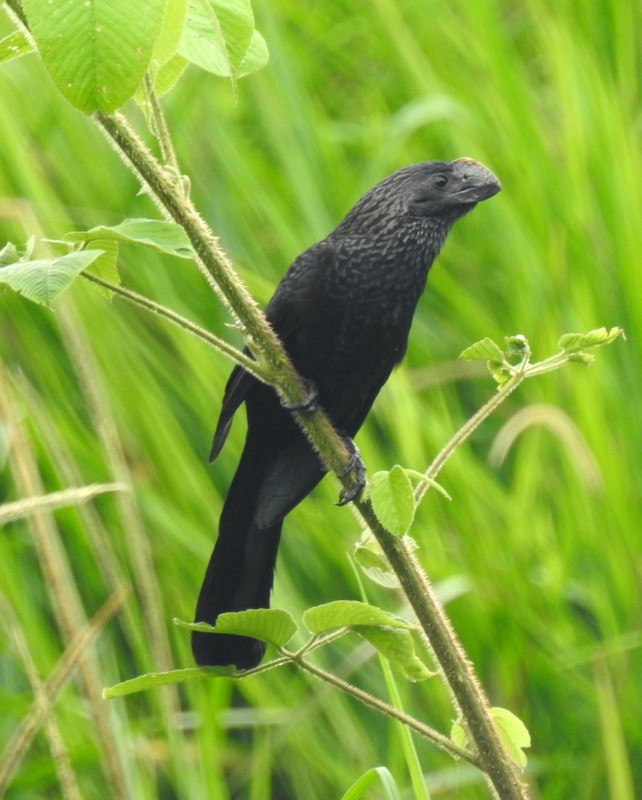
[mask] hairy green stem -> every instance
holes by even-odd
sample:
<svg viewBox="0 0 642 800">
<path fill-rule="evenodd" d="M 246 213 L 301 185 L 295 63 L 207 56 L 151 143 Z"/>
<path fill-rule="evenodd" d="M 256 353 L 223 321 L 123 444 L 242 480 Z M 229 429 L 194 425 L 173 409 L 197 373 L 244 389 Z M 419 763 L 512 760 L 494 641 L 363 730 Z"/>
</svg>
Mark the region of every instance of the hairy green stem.
<svg viewBox="0 0 642 800">
<path fill-rule="evenodd" d="M 174 311 L 128 288 L 115 284 L 89 272 L 82 272 L 82 277 L 117 295 L 136 306 L 164 318 L 222 353 L 260 380 L 266 382 L 266 377 L 256 361 L 224 340 Z"/>
<path fill-rule="evenodd" d="M 176 176 L 167 172 L 157 161 L 144 143 L 121 115 L 107 116 L 95 113 L 94 119 L 127 164 L 148 187 L 164 213 L 184 229 L 196 254 L 196 262 L 212 287 L 240 322 L 248 345 L 264 373 L 264 379 L 275 387 L 288 403 L 294 405 L 305 400 L 308 391 L 295 370 L 280 341 L 236 274 L 214 235 L 192 204 L 190 199 L 185 197 L 177 183 Z M 295 414 L 298 422 L 326 465 L 341 478 L 343 484 L 349 491 L 354 485 L 354 477 L 345 471 L 350 459 L 349 451 L 325 414 L 316 412 L 312 414 Z"/>
<path fill-rule="evenodd" d="M 181 174 L 177 157 L 167 122 L 161 105 L 155 90 L 153 80 L 148 72 L 145 76 L 144 82 L 145 92 L 151 112 L 152 131 L 156 137 L 160 147 L 164 163 L 175 171 L 176 177 Z"/>
<path fill-rule="evenodd" d="M 447 684 L 462 715 L 462 719 L 478 754 L 481 767 L 487 775 L 498 797 L 502 800 L 527 800 L 528 795 L 519 778 L 517 768 L 500 741 L 490 710 L 488 701 L 477 679 L 472 666 L 461 646 L 449 620 L 423 569 L 402 538 L 396 537 L 380 524 L 369 502 L 358 504 L 359 510 L 381 547 L 398 579 L 419 623 L 424 631 Z"/>
<path fill-rule="evenodd" d="M 334 674 L 312 664 L 298 654 L 285 652 L 290 659 L 305 671 L 325 682 L 330 684 L 364 704 L 402 723 L 406 726 L 429 740 L 439 747 L 455 757 L 463 760 L 478 768 L 482 768 L 480 761 L 471 753 L 455 744 L 451 739 L 400 710 L 346 681 Z"/>
<path fill-rule="evenodd" d="M 458 448 L 507 398 L 526 378 L 534 377 L 560 368 L 572 360 L 566 353 L 560 352 L 542 361 L 531 364 L 526 360 L 516 367 L 506 364 L 507 368 L 511 369 L 512 375 L 495 393 L 452 437 L 437 455 L 422 476 L 429 481 L 433 482 L 445 464 Z M 429 482 L 420 483 L 415 492 L 415 499 L 418 504 L 431 486 Z"/>
<path fill-rule="evenodd" d="M 495 411 L 520 384 L 527 375 L 522 371 L 515 374 L 471 417 L 467 421 L 453 436 L 436 456 L 424 474 L 425 479 L 434 481 L 445 464 L 463 442 Z M 421 500 L 430 487 L 430 483 L 424 482 L 418 485 L 415 495 L 417 503 Z"/>
</svg>

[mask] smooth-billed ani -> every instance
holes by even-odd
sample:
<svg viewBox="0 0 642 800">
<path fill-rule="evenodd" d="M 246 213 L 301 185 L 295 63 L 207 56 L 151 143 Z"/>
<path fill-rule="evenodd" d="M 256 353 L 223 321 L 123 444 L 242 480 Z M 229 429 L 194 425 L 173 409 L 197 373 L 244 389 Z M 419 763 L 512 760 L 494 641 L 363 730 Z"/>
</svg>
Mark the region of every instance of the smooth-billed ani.
<svg viewBox="0 0 642 800">
<path fill-rule="evenodd" d="M 411 322 L 431 264 L 439 252 L 452 224 L 482 201 L 501 190 L 497 178 L 482 165 L 466 157 L 452 162 L 424 162 L 398 170 L 371 189 L 326 238 L 301 254 L 284 275 L 266 309 L 266 317 L 278 335 L 298 372 L 315 387 L 320 405 L 338 430 L 348 437 L 355 436 L 392 369 L 404 357 Z M 245 446 L 222 511 L 216 543 L 197 602 L 195 619 L 213 624 L 222 612 L 268 607 L 283 518 L 314 488 L 326 471 L 288 410 L 283 407 L 275 391 L 236 366 L 227 383 L 211 455 L 214 460 L 224 444 L 235 411 L 245 402 L 248 426 Z M 199 665 L 233 665 L 242 670 L 258 665 L 264 653 L 264 644 L 249 637 L 192 632 L 192 651 Z"/>
</svg>

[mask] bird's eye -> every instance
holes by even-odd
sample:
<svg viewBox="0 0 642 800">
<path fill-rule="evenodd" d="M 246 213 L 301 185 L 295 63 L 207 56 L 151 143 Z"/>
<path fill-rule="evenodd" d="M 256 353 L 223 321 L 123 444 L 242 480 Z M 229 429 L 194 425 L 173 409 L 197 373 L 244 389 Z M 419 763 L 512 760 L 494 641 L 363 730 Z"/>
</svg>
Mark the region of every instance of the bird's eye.
<svg viewBox="0 0 642 800">
<path fill-rule="evenodd" d="M 448 183 L 448 178 L 444 175 L 437 175 L 434 179 L 434 184 L 437 188 L 441 189 L 445 188 Z"/>
</svg>

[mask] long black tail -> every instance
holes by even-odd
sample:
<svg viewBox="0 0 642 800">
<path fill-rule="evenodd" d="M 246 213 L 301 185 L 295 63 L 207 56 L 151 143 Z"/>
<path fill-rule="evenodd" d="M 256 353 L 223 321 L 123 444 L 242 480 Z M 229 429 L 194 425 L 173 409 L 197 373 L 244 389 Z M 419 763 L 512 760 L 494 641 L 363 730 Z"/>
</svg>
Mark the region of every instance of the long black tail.
<svg viewBox="0 0 642 800">
<path fill-rule="evenodd" d="M 281 531 L 281 521 L 266 529 L 259 529 L 256 523 L 257 497 L 270 460 L 248 442 L 229 490 L 220 519 L 218 538 L 207 568 L 195 611 L 195 620 L 214 624 L 219 614 L 225 612 L 268 607 Z M 241 636 L 192 632 L 192 652 L 197 663 L 202 666 L 234 665 L 239 669 L 249 669 L 259 664 L 266 646 L 258 640 Z"/>
</svg>

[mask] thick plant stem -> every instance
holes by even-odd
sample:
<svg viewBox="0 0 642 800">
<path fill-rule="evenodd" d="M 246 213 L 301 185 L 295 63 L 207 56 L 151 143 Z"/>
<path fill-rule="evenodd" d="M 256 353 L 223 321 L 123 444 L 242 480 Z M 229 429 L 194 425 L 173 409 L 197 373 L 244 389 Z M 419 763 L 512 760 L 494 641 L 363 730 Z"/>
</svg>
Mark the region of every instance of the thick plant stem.
<svg viewBox="0 0 642 800">
<path fill-rule="evenodd" d="M 183 227 L 195 251 L 198 265 L 212 287 L 241 323 L 247 344 L 257 359 L 262 373 L 289 404 L 295 405 L 305 400 L 308 391 L 294 369 L 280 341 L 234 271 L 217 239 L 181 189 L 174 172 L 170 173 L 157 161 L 144 143 L 120 115 L 107 116 L 97 113 L 94 118 L 126 163 L 149 188 L 163 213 Z M 351 454 L 325 414 L 317 412 L 313 414 L 296 414 L 297 420 L 326 465 L 338 475 L 345 472 Z M 353 478 L 349 472 L 342 480 L 347 489 L 353 488 Z"/>
<path fill-rule="evenodd" d="M 395 708 L 387 703 L 349 683 L 336 675 L 310 663 L 305 659 L 294 654 L 288 654 L 291 659 L 307 672 L 323 681 L 332 685 L 349 695 L 357 699 L 365 705 L 378 711 L 402 723 L 412 730 L 423 736 L 448 753 L 481 769 L 480 761 L 465 750 L 456 745 L 452 740 L 428 726 L 424 725 L 414 718 Z"/>
<path fill-rule="evenodd" d="M 429 640 L 447 683 L 462 713 L 463 721 L 477 752 L 482 768 L 486 773 L 498 797 L 502 800 L 528 800 L 527 790 L 520 780 L 517 768 L 501 743 L 484 693 L 448 619 L 427 577 L 413 554 L 401 539 L 394 536 L 380 526 L 370 507 L 365 511 L 360 503 L 359 508 L 381 546 Z"/>
</svg>

